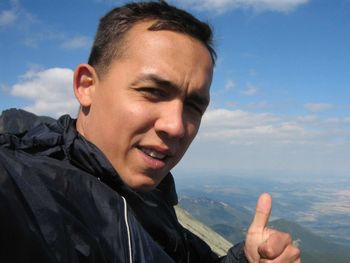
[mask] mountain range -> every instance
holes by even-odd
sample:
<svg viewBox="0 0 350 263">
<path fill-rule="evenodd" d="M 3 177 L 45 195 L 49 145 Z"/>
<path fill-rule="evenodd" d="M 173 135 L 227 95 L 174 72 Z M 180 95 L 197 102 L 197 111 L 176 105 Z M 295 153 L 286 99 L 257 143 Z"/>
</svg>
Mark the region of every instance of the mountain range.
<svg viewBox="0 0 350 263">
<path fill-rule="evenodd" d="M 216 251 L 217 244 L 210 244 L 215 240 L 211 231 L 219 234 L 231 244 L 235 244 L 244 240 L 246 230 L 252 220 L 253 214 L 245 208 L 233 207 L 226 203 L 206 198 L 181 197 L 178 205 L 192 217 L 189 224 L 186 220 L 183 223 L 184 227 L 189 225 L 193 228 L 196 228 L 195 225 L 206 225 L 206 228 L 201 227 L 202 231 L 199 235 Z M 269 227 L 291 234 L 296 245 L 298 245 L 302 252 L 302 263 L 350 263 L 350 253 L 348 248 L 335 244 L 324 238 L 315 234 L 309 230 L 294 222 L 283 219 L 276 219 L 269 222 Z M 227 249 L 227 243 L 222 242 L 223 250 Z M 183 221 L 183 217 L 179 216 L 180 223 Z M 223 253 L 217 253 L 223 256 Z"/>
<path fill-rule="evenodd" d="M 50 117 L 44 116 L 38 116 L 34 114 L 24 110 L 11 108 L 12 109 L 4 110 L 0 116 L 0 133 L 21 133 L 27 130 L 31 127 L 43 122 L 44 123 L 50 123 L 54 121 L 54 119 Z"/>
<path fill-rule="evenodd" d="M 232 189 L 223 196 L 225 200 L 216 200 L 206 197 L 194 197 L 192 188 L 187 196 L 186 191 L 182 191 L 179 200 L 179 204 L 176 208 L 177 215 L 181 223 L 208 243 L 217 254 L 221 255 L 225 255 L 227 250 L 235 243 L 244 240 L 246 230 L 250 223 L 253 215 L 252 211 L 243 206 L 230 204 L 226 202 L 232 193 Z M 332 242 L 326 238 L 317 235 L 308 229 L 294 222 L 281 218 L 271 221 L 269 226 L 291 234 L 296 243 L 300 248 L 302 252 L 302 263 L 350 263 L 350 253 L 348 248 Z M 44 116 L 38 116 L 20 109 L 10 109 L 2 112 L 0 119 L 0 133 L 21 133 L 31 127 L 40 123 L 52 123 L 54 119 Z M 243 195 L 240 200 L 242 202 Z"/>
</svg>

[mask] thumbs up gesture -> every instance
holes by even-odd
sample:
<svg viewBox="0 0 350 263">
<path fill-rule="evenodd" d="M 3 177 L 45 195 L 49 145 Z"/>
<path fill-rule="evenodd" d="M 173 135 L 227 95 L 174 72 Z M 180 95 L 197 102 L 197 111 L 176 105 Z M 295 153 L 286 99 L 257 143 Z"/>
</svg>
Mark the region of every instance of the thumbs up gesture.
<svg viewBox="0 0 350 263">
<path fill-rule="evenodd" d="M 267 227 L 268 222 L 272 207 L 272 199 L 270 195 L 264 192 L 259 198 L 257 202 L 255 215 L 253 221 L 250 226 L 247 233 L 246 238 L 244 251 L 247 258 L 250 263 L 269 263 L 267 262 L 276 263 L 301 263 L 299 249 L 293 245 L 292 239 L 290 235 Z"/>
</svg>

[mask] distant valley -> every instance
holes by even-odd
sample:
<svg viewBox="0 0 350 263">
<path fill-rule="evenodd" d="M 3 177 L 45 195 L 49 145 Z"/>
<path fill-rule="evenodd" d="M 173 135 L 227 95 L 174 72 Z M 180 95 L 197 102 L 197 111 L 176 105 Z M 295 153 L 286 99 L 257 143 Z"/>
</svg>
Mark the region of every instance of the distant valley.
<svg viewBox="0 0 350 263">
<path fill-rule="evenodd" d="M 244 239 L 246 230 L 250 223 L 252 217 L 252 213 L 243 207 L 232 207 L 228 204 L 206 198 L 181 197 L 179 206 L 190 214 L 190 215 L 201 223 L 197 223 L 191 219 L 190 223 L 185 222 L 184 226 L 197 229 L 195 226 L 199 224 L 201 230 L 198 234 L 203 238 L 217 251 L 218 243 L 220 239 L 202 226 L 203 223 L 211 228 L 210 229 L 218 233 L 233 244 L 240 242 Z M 307 263 L 348 263 L 350 258 L 350 252 L 346 247 L 333 243 L 328 240 L 317 235 L 296 223 L 283 219 L 271 220 L 269 226 L 291 234 L 302 252 L 302 262 Z M 227 249 L 227 243 L 220 241 L 222 247 Z M 208 239 L 204 237 L 209 236 Z"/>
<path fill-rule="evenodd" d="M 307 181 L 291 180 L 277 180 L 237 176 L 210 175 L 188 176 L 181 175 L 175 176 L 181 205 L 195 217 L 199 219 L 233 243 L 238 242 L 244 238 L 244 232 L 249 225 L 254 211 L 256 201 L 260 193 L 269 192 L 273 198 L 273 211 L 270 219 L 271 225 L 275 225 L 280 229 L 293 233 L 295 241 L 300 239 L 301 248 L 308 250 L 303 253 L 306 258 L 310 255 L 324 261 L 319 261 L 309 258 L 302 262 L 350 262 L 350 200 L 348 188 L 350 180 L 345 178 L 335 180 L 335 178 Z M 304 232 L 307 237 L 302 237 Z"/>
<path fill-rule="evenodd" d="M 325 178 L 311 181 L 287 180 L 272 180 L 263 177 L 225 176 L 218 174 L 196 175 L 176 174 L 175 178 L 180 201 L 178 212 L 186 226 L 198 232 L 200 236 L 207 239 L 219 254 L 224 254 L 230 243 L 236 243 L 244 240 L 245 232 L 250 223 L 258 196 L 262 192 L 270 192 L 273 198 L 273 210 L 270 222 L 271 226 L 291 234 L 302 250 L 303 263 L 350 263 L 350 179 Z M 3 112 L 0 118 L 0 132 L 13 132 L 20 133 L 35 124 L 44 122 L 51 123 L 53 119 L 46 117 L 40 117 L 22 110 L 11 109 Z M 219 237 L 217 232 L 225 238 Z"/>
<path fill-rule="evenodd" d="M 220 202 L 224 202 L 234 208 L 243 208 L 252 213 L 255 207 L 256 200 L 261 192 L 269 192 L 273 198 L 273 210 L 271 220 L 280 218 L 295 222 L 321 236 L 328 239 L 333 242 L 350 248 L 350 200 L 349 191 L 350 179 L 340 179 L 336 180 L 333 178 L 318 180 L 299 182 L 301 181 L 280 181 L 261 178 L 239 177 L 216 175 L 201 175 L 199 180 L 197 176 L 189 177 L 181 176 L 176 176 L 177 189 L 180 196 L 199 198 L 208 198 Z"/>
</svg>

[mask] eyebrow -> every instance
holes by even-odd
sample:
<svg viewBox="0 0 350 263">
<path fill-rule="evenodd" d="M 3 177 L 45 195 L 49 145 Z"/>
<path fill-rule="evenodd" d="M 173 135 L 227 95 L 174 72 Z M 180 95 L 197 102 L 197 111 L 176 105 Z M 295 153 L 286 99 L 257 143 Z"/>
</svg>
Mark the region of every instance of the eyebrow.
<svg viewBox="0 0 350 263">
<path fill-rule="evenodd" d="M 149 81 L 154 83 L 159 87 L 166 89 L 171 89 L 175 90 L 179 93 L 181 93 L 181 88 L 177 85 L 171 81 L 170 81 L 151 73 L 152 74 L 143 74 L 138 77 L 132 84 L 132 86 L 136 85 L 140 82 L 145 81 Z M 197 92 L 195 92 L 191 94 L 185 99 L 188 100 L 194 101 L 203 107 L 207 107 L 209 103 L 209 98 Z"/>
</svg>

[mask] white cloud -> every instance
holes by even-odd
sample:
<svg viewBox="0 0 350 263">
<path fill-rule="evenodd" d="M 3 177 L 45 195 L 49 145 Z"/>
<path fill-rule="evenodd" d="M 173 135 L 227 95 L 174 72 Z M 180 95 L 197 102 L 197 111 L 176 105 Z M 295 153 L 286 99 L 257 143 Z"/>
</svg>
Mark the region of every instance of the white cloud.
<svg viewBox="0 0 350 263">
<path fill-rule="evenodd" d="M 326 175 L 330 173 L 335 176 L 347 174 L 350 168 L 349 158 L 350 154 L 348 150 L 350 146 L 349 116 L 340 118 L 323 118 L 311 115 L 303 116 L 286 116 L 269 113 L 256 113 L 239 110 L 215 109 L 209 111 L 204 115 L 201 128 L 196 139 L 178 169 L 188 172 L 190 171 L 223 172 L 223 169 L 232 174 L 241 171 L 249 171 L 257 175 L 268 174 L 272 176 L 279 176 L 292 175 L 298 173 L 307 176 L 317 174 Z M 204 163 L 203 160 L 212 160 Z"/>
<path fill-rule="evenodd" d="M 63 41 L 67 37 L 62 33 L 57 31 L 51 28 L 47 28 L 39 26 L 38 25 L 39 30 L 34 30 L 35 27 L 27 28 L 29 29 L 25 31 L 23 35 L 23 44 L 27 46 L 27 47 L 36 48 L 40 47 L 43 43 L 51 41 L 58 42 Z"/>
<path fill-rule="evenodd" d="M 227 81 L 225 85 L 225 90 L 228 91 L 234 89 L 236 85 L 234 81 L 231 79 L 227 80 Z"/>
<path fill-rule="evenodd" d="M 2 24 L 13 25 L 13 30 L 17 31 L 21 38 L 21 42 L 25 45 L 29 47 L 38 47 L 41 42 L 48 40 L 54 40 L 56 41 L 62 39 L 63 35 L 48 24 L 42 21 L 36 16 L 30 12 L 29 12 L 22 6 L 21 6 L 19 1 L 14 0 L 10 1 L 11 5 L 11 9 L 3 12 L 0 15 L 0 28 Z"/>
<path fill-rule="evenodd" d="M 0 12 L 0 28 L 3 27 L 13 24 L 17 19 L 17 15 L 15 11 L 13 10 L 4 10 Z"/>
<path fill-rule="evenodd" d="M 22 43 L 27 47 L 36 48 L 40 47 L 44 43 L 50 42 L 65 49 L 89 48 L 92 42 L 91 38 L 87 36 L 72 36 L 46 21 L 42 21 L 37 15 L 28 11 L 16 0 L 10 0 L 11 8 L 4 11 L 0 11 L 0 29 L 5 26 L 14 25 L 12 29 L 18 32 Z"/>
<path fill-rule="evenodd" d="M 262 101 L 258 102 L 254 102 L 247 104 L 246 109 L 254 110 L 261 109 L 265 109 L 265 110 L 272 107 L 273 106 L 269 103 L 265 101 Z"/>
<path fill-rule="evenodd" d="M 221 13 L 234 9 L 250 9 L 258 12 L 267 11 L 282 12 L 286 13 L 292 11 L 301 5 L 306 4 L 310 0 L 204 0 L 200 1 L 192 0 L 179 0 L 175 1 L 187 6 L 192 7 L 200 10 L 209 11 L 215 11 Z"/>
<path fill-rule="evenodd" d="M 122 0 L 94 0 L 94 2 L 107 4 L 110 5 L 120 5 L 122 4 Z"/>
<path fill-rule="evenodd" d="M 319 118 L 315 115 L 308 115 L 304 116 L 300 116 L 296 118 L 299 122 L 304 123 L 308 123 L 310 124 L 319 122 Z"/>
<path fill-rule="evenodd" d="M 67 38 L 60 46 L 66 49 L 71 49 L 86 48 L 90 48 L 90 47 L 92 44 L 92 40 L 89 38 L 85 36 L 75 36 L 77 37 Z"/>
<path fill-rule="evenodd" d="M 239 128 L 254 127 L 259 124 L 269 124 L 278 121 L 279 117 L 269 113 L 265 113 L 255 114 L 247 112 L 240 110 L 235 110 L 233 111 L 225 109 L 215 109 L 217 110 L 212 110 L 205 113 L 203 117 L 203 124 L 207 127 L 214 127 L 215 129 L 219 128 Z"/>
<path fill-rule="evenodd" d="M 334 118 L 323 118 L 314 115 L 298 116 L 285 116 L 272 113 L 256 113 L 240 110 L 214 109 L 208 111 L 203 118 L 202 125 L 197 138 L 180 166 L 188 172 L 197 170 L 201 168 L 207 172 L 220 171 L 223 167 L 229 171 L 238 170 L 250 170 L 259 174 L 271 171 L 280 171 L 282 176 L 287 173 L 292 174 L 296 172 L 309 173 L 327 173 L 338 174 L 348 172 L 350 168 L 349 158 L 350 138 L 350 132 L 348 128 L 350 121 L 350 116 Z M 73 70 L 65 68 L 53 68 L 44 70 L 36 66 L 29 70 L 21 77 L 19 82 L 11 87 L 11 95 L 27 98 L 31 103 L 25 108 L 41 115 L 46 115 L 57 117 L 62 114 L 69 113 L 75 117 L 79 107 L 73 95 L 72 86 Z M 207 162 L 202 160 L 212 160 Z"/>
<path fill-rule="evenodd" d="M 257 75 L 255 74 L 257 74 L 255 69 L 250 69 L 249 72 L 249 76 L 253 77 Z"/>
<path fill-rule="evenodd" d="M 289 143 L 294 142 L 296 137 L 298 137 L 298 142 L 306 141 L 305 139 L 308 135 L 304 127 L 295 121 L 293 120 L 283 120 L 279 116 L 269 113 L 253 113 L 240 110 L 236 110 L 232 111 L 224 109 L 218 109 L 207 112 L 204 116 L 200 136 L 201 138 L 213 140 L 224 140 L 231 143 L 250 144 L 259 143 L 267 140 L 280 143 Z"/>
<path fill-rule="evenodd" d="M 26 98 L 31 101 L 31 104 L 26 107 L 25 109 L 40 115 L 47 115 L 55 117 L 68 113 L 74 116 L 77 112 L 79 106 L 74 96 L 72 87 L 73 71 L 67 68 L 52 68 L 50 69 L 37 71 L 32 69 L 28 70 L 21 78 L 20 82 L 12 86 L 11 93 L 14 96 L 18 96 Z"/>
<path fill-rule="evenodd" d="M 280 143 L 305 144 L 320 143 L 331 144 L 334 140 L 333 136 L 337 135 L 341 136 L 339 139 L 344 142 L 350 138 L 350 132 L 347 128 L 350 121 L 350 117 L 324 118 L 315 115 L 297 116 L 283 116 L 272 113 L 257 113 L 240 110 L 215 109 L 207 112 L 203 117 L 201 129 L 199 135 L 204 140 L 209 139 L 239 142 L 245 144 L 249 139 L 249 143 L 259 143 L 269 141 L 269 142 Z"/>
<path fill-rule="evenodd" d="M 312 112 L 319 112 L 326 111 L 334 107 L 332 106 L 334 105 L 327 103 L 308 103 L 303 106 L 308 110 Z"/>
<path fill-rule="evenodd" d="M 8 85 L 0 83 L 0 92 L 7 93 L 10 91 L 10 87 Z"/>
<path fill-rule="evenodd" d="M 248 96 L 255 96 L 257 94 L 258 90 L 258 88 L 256 86 L 249 84 L 245 89 L 241 91 L 242 94 Z"/>
<path fill-rule="evenodd" d="M 227 103 L 227 106 L 230 107 L 238 107 L 239 105 L 239 103 L 234 101 L 231 101 Z"/>
</svg>

